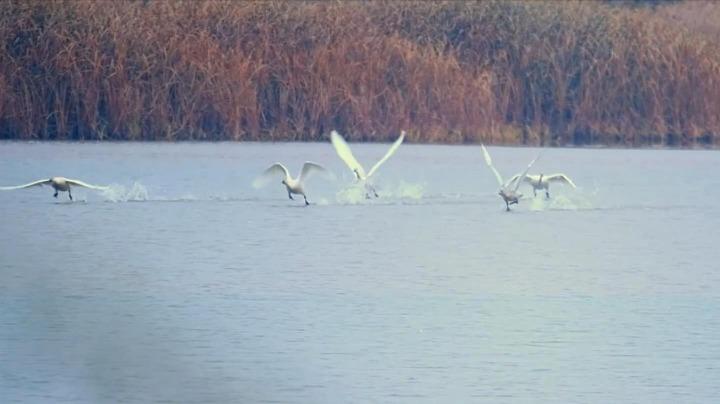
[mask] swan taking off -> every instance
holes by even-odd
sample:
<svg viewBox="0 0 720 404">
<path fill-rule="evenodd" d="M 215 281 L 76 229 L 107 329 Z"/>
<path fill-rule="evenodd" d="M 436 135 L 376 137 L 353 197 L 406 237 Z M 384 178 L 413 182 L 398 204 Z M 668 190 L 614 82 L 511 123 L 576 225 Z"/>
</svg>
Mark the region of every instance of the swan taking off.
<svg viewBox="0 0 720 404">
<path fill-rule="evenodd" d="M 326 172 L 325 168 L 314 162 L 307 161 L 304 164 L 297 179 L 292 178 L 287 168 L 282 163 L 275 163 L 265 170 L 262 175 L 253 182 L 253 187 L 258 188 L 266 184 L 270 178 L 278 174 L 282 175 L 283 179 L 281 182 L 287 189 L 289 199 L 293 200 L 292 194 L 302 195 L 306 205 L 309 205 L 304 189 L 304 182 L 308 177 L 309 174 L 314 171 Z"/>
<path fill-rule="evenodd" d="M 510 211 L 509 205 L 517 204 L 522 195 L 523 194 L 517 192 L 520 184 L 519 178 L 524 178 L 527 173 L 537 159 L 538 157 L 532 160 L 523 173 L 512 177 L 508 182 L 504 182 L 501 176 L 492 164 L 492 160 L 484 145 L 482 143 L 481 146 L 486 163 L 493 172 L 501 188 L 498 194 L 502 197 L 506 204 L 506 210 Z"/>
<path fill-rule="evenodd" d="M 70 200 L 73 200 L 71 192 L 71 186 L 82 187 L 97 190 L 105 190 L 109 187 L 101 186 L 91 185 L 81 181 L 62 177 L 53 177 L 49 179 L 36 181 L 23 185 L 8 187 L 0 187 L 0 190 L 9 190 L 22 189 L 36 186 L 49 185 L 55 190 L 54 197 L 57 198 L 60 191 L 64 192 L 68 192 Z"/>
<path fill-rule="evenodd" d="M 404 140 L 405 133 L 403 130 L 400 136 L 392 145 L 385 155 L 373 166 L 367 174 L 365 172 L 362 166 L 353 155 L 349 146 L 342 136 L 335 131 L 331 131 L 331 142 L 340 158 L 342 159 L 355 175 L 357 181 L 363 183 L 366 191 L 366 198 L 370 198 L 370 191 L 375 197 L 379 196 L 370 181 L 371 177 L 388 158 L 394 154 Z"/>
<path fill-rule="evenodd" d="M 537 196 L 537 190 L 545 189 L 546 198 L 550 199 L 549 189 L 550 183 L 554 182 L 566 184 L 576 189 L 576 186 L 573 182 L 567 175 L 560 173 L 546 175 L 542 174 L 536 175 L 526 175 L 523 179 L 523 181 L 530 184 L 533 188 L 534 196 Z M 515 180 L 520 176 L 516 175 L 511 180 Z"/>
</svg>

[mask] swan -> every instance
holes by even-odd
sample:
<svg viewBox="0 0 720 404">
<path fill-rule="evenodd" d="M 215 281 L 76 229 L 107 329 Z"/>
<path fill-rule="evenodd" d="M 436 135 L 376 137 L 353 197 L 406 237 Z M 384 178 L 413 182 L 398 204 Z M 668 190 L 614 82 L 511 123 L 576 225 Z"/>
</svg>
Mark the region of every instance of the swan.
<svg viewBox="0 0 720 404">
<path fill-rule="evenodd" d="M 373 166 L 367 174 L 360 163 L 356 159 L 353 155 L 349 146 L 342 136 L 335 131 L 331 131 L 331 142 L 340 158 L 342 159 L 355 175 L 356 181 L 363 183 L 366 191 L 366 198 L 370 198 L 370 191 L 375 197 L 379 196 L 370 181 L 371 178 L 381 165 L 394 154 L 404 140 L 405 134 L 403 130 L 398 139 L 392 145 L 385 155 Z"/>
<path fill-rule="evenodd" d="M 49 179 L 38 180 L 27 184 L 16 186 L 4 187 L 0 187 L 0 190 L 9 190 L 22 189 L 37 186 L 50 185 L 55 190 L 54 197 L 57 198 L 60 191 L 64 192 L 68 192 L 69 199 L 73 200 L 71 192 L 71 186 L 82 187 L 97 190 L 105 190 L 109 187 L 88 184 L 79 180 L 70 179 L 62 177 L 53 177 Z"/>
<path fill-rule="evenodd" d="M 502 197 L 506 204 L 506 210 L 510 211 L 509 205 L 518 204 L 519 200 L 522 196 L 522 194 L 517 192 L 520 184 L 519 178 L 524 178 L 527 173 L 539 156 L 532 160 L 522 174 L 517 175 L 513 177 L 508 181 L 504 183 L 500 174 L 492 164 L 492 160 L 484 145 L 482 143 L 481 146 L 485 161 L 488 166 L 493 172 L 501 188 L 498 194 Z"/>
<path fill-rule="evenodd" d="M 523 181 L 530 184 L 533 188 L 534 196 L 537 196 L 537 190 L 545 189 L 546 198 L 550 199 L 549 188 L 551 182 L 555 182 L 567 184 L 573 188 L 577 188 L 571 179 L 567 175 L 560 173 L 546 175 L 542 174 L 536 175 L 526 175 L 523 179 Z M 511 180 L 517 179 L 520 176 L 516 175 Z"/>
<path fill-rule="evenodd" d="M 299 175 L 297 179 L 292 178 L 287 168 L 282 164 L 278 162 L 273 164 L 263 172 L 261 176 L 254 181 L 253 185 L 256 189 L 266 184 L 268 179 L 280 173 L 284 178 L 281 182 L 286 188 L 289 199 L 294 200 L 292 196 L 294 194 L 304 196 L 305 206 L 309 205 L 304 189 L 304 182 L 312 171 L 317 171 L 326 172 L 325 168 L 315 162 L 306 161 L 303 165 Z"/>
</svg>

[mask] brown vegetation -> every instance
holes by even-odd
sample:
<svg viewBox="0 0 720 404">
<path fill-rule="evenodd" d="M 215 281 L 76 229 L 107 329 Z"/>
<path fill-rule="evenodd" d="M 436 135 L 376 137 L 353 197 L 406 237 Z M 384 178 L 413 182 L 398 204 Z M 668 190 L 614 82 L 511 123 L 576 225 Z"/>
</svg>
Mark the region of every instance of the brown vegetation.
<svg viewBox="0 0 720 404">
<path fill-rule="evenodd" d="M 355 140 L 388 140 L 404 128 L 413 142 L 478 142 L 544 144 L 622 144 L 627 145 L 715 143 L 720 130 L 720 48 L 717 43 L 717 18 L 696 30 L 676 23 L 664 10 L 683 10 L 684 3 L 648 8 L 610 6 L 599 2 L 355 2 L 123 1 L 105 2 L 83 1 L 7 0 L 0 2 L 0 138 L 45 139 L 176 140 L 186 139 L 235 140 L 323 140 L 333 128 Z M 717 16 L 719 7 L 707 2 Z"/>
</svg>

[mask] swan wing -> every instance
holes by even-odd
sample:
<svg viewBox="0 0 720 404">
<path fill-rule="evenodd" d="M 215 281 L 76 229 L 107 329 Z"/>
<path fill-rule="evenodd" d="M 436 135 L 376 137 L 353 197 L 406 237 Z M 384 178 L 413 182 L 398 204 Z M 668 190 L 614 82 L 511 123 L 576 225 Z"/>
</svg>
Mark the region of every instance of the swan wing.
<svg viewBox="0 0 720 404">
<path fill-rule="evenodd" d="M 538 183 L 540 179 L 540 176 L 538 175 L 534 175 L 526 174 L 526 175 L 523 179 L 524 182 L 531 183 Z"/>
<path fill-rule="evenodd" d="M 282 175 L 284 179 L 291 178 L 288 169 L 282 164 L 278 162 L 273 164 L 269 167 L 259 176 L 254 180 L 252 184 L 254 188 L 259 188 L 267 184 L 273 177 L 277 177 L 278 175 Z"/>
<path fill-rule="evenodd" d="M 574 188 L 578 188 L 576 186 L 570 178 L 564 174 L 560 173 L 555 173 L 557 174 L 553 174 L 545 176 L 544 179 L 546 179 L 550 182 L 556 182 L 563 183 L 569 185 Z"/>
<path fill-rule="evenodd" d="M 539 175 L 534 175 L 526 174 L 524 178 L 523 177 L 521 181 L 531 184 L 531 185 L 536 184 L 539 182 Z M 520 176 L 520 174 L 516 174 L 508 180 L 508 184 L 512 184 L 515 181 L 519 180 Z"/>
<path fill-rule="evenodd" d="M 527 173 L 537 160 L 539 158 L 539 154 L 538 156 L 537 156 L 530 162 L 526 168 L 522 173 L 522 174 L 514 176 L 513 178 L 520 178 L 523 180 L 517 180 L 515 183 L 514 191 L 517 191 L 519 187 L 521 182 L 526 179 L 527 175 Z M 505 186 L 510 187 L 512 183 L 512 182 L 510 182 Z"/>
<path fill-rule="evenodd" d="M 515 175 L 509 179 L 507 183 L 510 184 L 511 184 L 515 181 L 516 181 L 520 178 L 520 174 L 517 174 Z M 527 177 L 526 176 L 523 180 L 527 181 Z"/>
<path fill-rule="evenodd" d="M 51 184 L 52 180 L 50 179 L 46 179 L 42 180 L 38 180 L 27 184 L 15 186 L 4 187 L 0 187 L 0 190 L 11 190 L 22 189 L 36 186 L 47 185 Z"/>
<path fill-rule="evenodd" d="M 299 181 L 301 182 L 305 180 L 313 172 L 326 172 L 327 170 L 322 166 L 316 163 L 310 161 L 306 161 L 303 165 L 301 171 L 299 175 Z"/>
<path fill-rule="evenodd" d="M 352 153 L 350 147 L 341 135 L 335 131 L 331 131 L 331 142 L 335 150 L 338 155 L 345 163 L 349 167 L 351 171 L 357 175 L 358 173 L 362 178 L 366 178 L 366 173 L 361 165 L 356 159 Z"/>
<path fill-rule="evenodd" d="M 65 179 L 66 183 L 76 186 L 81 187 L 98 190 L 105 190 L 109 188 L 105 186 L 102 186 L 92 185 L 79 180 L 71 179 Z"/>
<path fill-rule="evenodd" d="M 499 185 L 502 186 L 504 184 L 501 176 L 494 166 L 492 164 L 492 160 L 488 152 L 483 144 L 481 144 L 481 148 L 484 156 L 485 161 L 488 167 L 491 169 L 495 176 L 497 180 Z"/>
<path fill-rule="evenodd" d="M 384 155 L 382 159 L 377 162 L 370 170 L 367 176 L 369 177 L 373 175 L 382 164 L 393 155 L 402 143 L 404 139 L 405 134 L 404 130 L 399 137 L 392 145 L 385 155 Z"/>
</svg>

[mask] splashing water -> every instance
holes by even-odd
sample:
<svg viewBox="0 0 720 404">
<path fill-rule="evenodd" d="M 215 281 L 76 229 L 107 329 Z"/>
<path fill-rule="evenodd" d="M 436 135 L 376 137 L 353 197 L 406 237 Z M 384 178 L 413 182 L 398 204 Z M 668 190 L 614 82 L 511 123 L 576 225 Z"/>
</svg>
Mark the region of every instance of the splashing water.
<svg viewBox="0 0 720 404">
<path fill-rule="evenodd" d="M 343 204 L 354 204 L 365 203 L 376 199 L 387 200 L 397 199 L 410 200 L 420 200 L 423 196 L 425 187 L 421 184 L 415 184 L 402 181 L 395 187 L 385 187 L 381 188 L 376 186 L 379 198 L 367 198 L 367 192 L 362 184 L 353 184 L 346 187 L 337 192 L 336 197 L 337 202 Z"/>
<path fill-rule="evenodd" d="M 357 204 L 362 203 L 367 200 L 366 197 L 366 192 L 362 184 L 351 184 L 336 193 L 336 201 L 341 204 Z"/>
<path fill-rule="evenodd" d="M 422 198 L 424 194 L 425 187 L 421 184 L 417 184 L 407 183 L 402 180 L 396 189 L 394 196 L 402 199 L 409 199 L 418 200 Z"/>
<path fill-rule="evenodd" d="M 569 195 L 565 194 L 554 195 L 550 199 L 546 199 L 544 195 L 538 194 L 538 197 L 529 198 L 529 206 L 531 211 L 558 210 L 575 210 L 592 209 L 594 206 L 590 200 L 578 194 Z"/>
<path fill-rule="evenodd" d="M 102 192 L 102 196 L 109 202 L 145 201 L 148 200 L 148 190 L 141 184 L 136 182 L 128 189 L 122 185 L 114 184 L 110 185 L 107 189 Z"/>
</svg>

